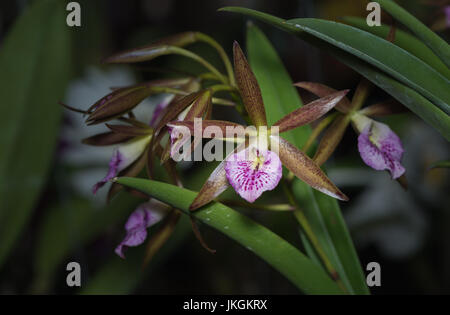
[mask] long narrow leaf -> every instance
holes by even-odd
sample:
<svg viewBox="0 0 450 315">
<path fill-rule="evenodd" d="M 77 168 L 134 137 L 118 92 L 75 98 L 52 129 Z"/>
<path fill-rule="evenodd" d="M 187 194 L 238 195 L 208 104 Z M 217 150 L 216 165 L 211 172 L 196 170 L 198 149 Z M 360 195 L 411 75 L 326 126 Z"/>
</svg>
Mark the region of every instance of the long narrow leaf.
<svg viewBox="0 0 450 315">
<path fill-rule="evenodd" d="M 397 29 L 396 31 L 394 44 L 406 50 L 422 60 L 448 78 L 450 78 L 450 70 L 434 53 L 431 49 L 415 37 L 401 30 Z M 362 30 L 369 32 L 382 38 L 386 38 L 388 35 L 390 30 L 390 26 L 385 25 L 374 27 L 368 26 L 366 19 L 355 17 L 344 17 L 343 21 Z"/>
<path fill-rule="evenodd" d="M 447 42 L 442 39 L 434 32 L 412 15 L 393 1 L 389 0 L 380 0 L 378 2 L 384 10 L 388 12 L 392 17 L 400 22 L 410 29 L 418 37 L 424 41 L 426 45 L 432 49 L 442 60 L 450 68 L 450 47 Z"/>
<path fill-rule="evenodd" d="M 61 108 L 56 104 L 62 96 L 71 74 L 70 42 L 70 32 L 66 24 L 66 12 L 61 1 L 51 0 L 35 1 L 18 20 L 2 43 L 0 51 L 0 123 L 2 131 L 0 135 L 0 144 L 1 148 L 0 161 L 0 265 L 2 265 L 18 236 L 22 233 L 42 190 L 51 162 L 56 143 L 61 114 Z"/>
<path fill-rule="evenodd" d="M 365 77 L 373 83 L 388 93 L 441 133 L 446 139 L 450 139 L 450 119 L 448 115 L 424 97 L 414 90 L 390 77 L 376 68 L 346 52 L 326 42 L 305 33 L 299 33 L 295 26 L 277 17 L 264 13 L 249 9 L 232 7 L 221 9 L 224 10 L 249 15 L 279 28 L 283 30 L 297 35 L 314 45 L 326 51 Z"/>
<path fill-rule="evenodd" d="M 145 193 L 186 213 L 192 215 L 201 222 L 212 227 L 233 239 L 263 259 L 281 273 L 302 291 L 309 294 L 338 294 L 342 292 L 326 273 L 297 249 L 274 233 L 243 215 L 217 202 L 210 203 L 200 210 L 193 213 L 189 212 L 189 206 L 196 197 L 196 193 L 170 184 L 155 181 L 133 178 L 120 178 L 116 181 L 121 184 Z"/>
</svg>

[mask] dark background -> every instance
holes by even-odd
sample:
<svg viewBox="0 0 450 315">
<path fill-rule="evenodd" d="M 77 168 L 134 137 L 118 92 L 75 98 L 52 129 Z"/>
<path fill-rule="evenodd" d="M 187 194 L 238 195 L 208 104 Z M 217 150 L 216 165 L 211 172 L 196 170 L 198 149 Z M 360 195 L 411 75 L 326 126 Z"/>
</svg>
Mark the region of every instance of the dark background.
<svg viewBox="0 0 450 315">
<path fill-rule="evenodd" d="M 83 281 L 81 292 L 86 293 L 196 294 L 298 294 L 297 289 L 275 271 L 251 253 L 215 231 L 202 227 L 204 238 L 218 252 L 213 256 L 203 249 L 190 232 L 189 223 L 183 221 L 179 231 L 148 268 L 142 272 L 140 263 L 142 248 L 129 249 L 126 262 L 113 255 L 114 247 L 123 235 L 123 225 L 127 216 L 133 209 L 133 202 L 123 201 L 123 211 L 111 223 L 100 225 L 109 214 L 103 201 L 81 194 L 69 181 L 78 168 L 67 161 L 61 152 L 74 141 L 82 139 L 74 133 L 69 140 L 59 136 L 59 149 L 55 151 L 49 178 L 30 219 L 4 265 L 0 267 L 0 293 L 80 293 L 78 289 L 67 288 L 65 282 L 67 261 L 79 261 L 82 267 Z M 350 231 L 354 237 L 363 268 L 372 260 L 380 263 L 382 270 L 382 287 L 372 289 L 373 294 L 450 293 L 450 265 L 448 187 L 448 171 L 428 172 L 427 167 L 430 162 L 448 154 L 448 143 L 410 113 L 388 119 L 403 140 L 411 144 L 410 164 L 416 168 L 409 192 L 403 196 L 389 194 L 380 199 L 380 207 L 395 204 L 380 217 L 364 219 L 362 223 L 350 225 Z M 365 17 L 365 1 L 345 0 L 222 1 L 202 0 L 183 1 L 179 0 L 149 1 L 92 0 L 80 2 L 82 9 L 82 28 L 74 28 L 73 62 L 75 70 L 72 81 L 86 78 L 86 68 L 95 67 L 102 71 L 108 71 L 108 67 L 100 63 L 101 59 L 115 52 L 145 44 L 164 36 L 190 30 L 201 31 L 215 38 L 230 54 L 233 41 L 237 40 L 245 48 L 245 27 L 248 19 L 236 14 L 216 11 L 220 7 L 234 5 L 252 8 L 285 18 L 302 17 L 314 17 L 336 20 L 349 15 Z M 317 81 L 339 89 L 354 89 L 359 79 L 358 75 L 327 55 L 296 38 L 266 25 L 257 23 L 272 41 L 294 81 Z M 350 168 L 375 173 L 363 165 L 356 148 L 356 135 L 349 129 L 330 163 L 330 169 Z M 249 215 L 278 231 L 291 242 L 301 246 L 292 217 L 277 217 L 273 214 L 249 212 Z M 29 1 L 1 1 L 0 6 L 0 50 L 2 41 Z M 415 1 L 398 1 L 426 24 L 431 24 L 438 14 L 438 8 Z M 70 247 L 63 253 L 52 253 L 58 258 L 47 263 L 53 244 L 61 237 L 61 233 L 71 234 L 62 238 L 70 240 Z M 374 179 L 359 176 L 359 184 L 351 185 L 346 190 L 355 198 L 367 192 L 366 184 Z M 152 63 L 152 67 L 172 66 L 191 69 L 192 65 L 165 57 Z M 150 79 L 159 75 L 145 69 L 127 68 L 138 79 Z M 52 231 L 47 220 L 58 220 L 58 213 L 63 213 L 64 227 L 76 226 L 70 231 L 63 227 Z M 90 209 L 77 226 L 72 219 L 72 214 L 78 212 L 81 206 Z M 193 50 L 215 59 L 214 53 L 199 45 L 194 45 Z M 376 90 L 369 103 L 388 98 L 383 92 Z M 203 164 L 184 171 L 187 177 L 204 168 Z M 82 238 L 78 229 L 92 229 L 98 232 Z M 60 130 L 72 124 L 71 117 L 65 114 Z M 378 185 L 391 185 L 388 175 L 384 174 Z M 342 205 L 342 211 L 347 217 L 351 205 Z M 395 250 L 406 246 L 412 247 L 403 254 Z M 339 174 L 331 171 L 329 176 L 343 181 Z M 312 99 L 311 95 L 301 93 L 304 101 Z M 439 139 L 428 143 L 430 135 Z M 437 146 L 424 150 L 420 150 L 421 146 Z M 424 190 L 433 193 L 421 196 Z M 394 249 L 386 250 L 387 245 L 392 245 Z M 383 230 L 389 223 L 389 230 Z M 420 130 L 414 134 L 410 130 Z M 192 187 L 201 185 L 200 181 Z"/>
</svg>

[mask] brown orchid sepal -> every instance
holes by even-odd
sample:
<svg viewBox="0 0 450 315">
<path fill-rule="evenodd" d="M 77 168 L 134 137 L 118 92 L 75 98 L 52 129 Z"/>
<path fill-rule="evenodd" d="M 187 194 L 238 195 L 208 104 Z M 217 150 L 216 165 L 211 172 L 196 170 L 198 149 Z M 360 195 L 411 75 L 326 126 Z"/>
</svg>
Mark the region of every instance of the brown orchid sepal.
<svg viewBox="0 0 450 315">
<path fill-rule="evenodd" d="M 220 139 L 229 139 L 228 135 L 234 127 L 242 131 L 232 133 L 248 141 L 241 141 L 241 145 L 245 144 L 245 148 L 240 148 L 239 152 L 232 153 L 220 164 L 207 181 L 189 209 L 194 210 L 210 202 L 224 191 L 230 184 L 240 196 L 249 202 L 254 202 L 264 191 L 273 190 L 278 184 L 282 175 L 282 165 L 284 165 L 298 177 L 316 189 L 340 200 L 349 199 L 334 185 L 314 162 L 302 152 L 277 135 L 280 130 L 287 131 L 320 118 L 330 110 L 345 97 L 347 91 L 341 91 L 306 105 L 283 118 L 268 130 L 266 126 L 253 127 L 254 132 L 246 133 L 247 127 L 228 122 L 218 121 L 206 121 L 206 125 L 201 124 L 196 127 L 194 122 L 172 122 L 170 125 L 173 130 L 185 128 L 186 139 L 190 139 L 191 132 L 200 133 L 205 139 L 211 136 L 204 136 L 205 131 L 210 127 L 217 127 L 219 134 L 224 135 Z"/>
</svg>

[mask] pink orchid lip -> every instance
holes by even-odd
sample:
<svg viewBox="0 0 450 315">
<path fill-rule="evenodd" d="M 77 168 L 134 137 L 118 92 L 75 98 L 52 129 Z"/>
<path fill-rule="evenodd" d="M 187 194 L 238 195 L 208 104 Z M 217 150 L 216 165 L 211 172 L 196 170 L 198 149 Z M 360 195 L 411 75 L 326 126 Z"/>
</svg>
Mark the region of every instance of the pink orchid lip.
<svg viewBox="0 0 450 315">
<path fill-rule="evenodd" d="M 361 157 L 365 164 L 376 170 L 388 170 L 391 174 L 392 179 L 396 179 L 400 177 L 405 173 L 405 169 L 401 163 L 402 156 L 404 151 L 400 138 L 386 125 L 372 120 L 366 117 L 356 117 L 357 121 L 355 124 L 360 131 L 360 135 L 358 137 L 358 147 Z"/>
<path fill-rule="evenodd" d="M 225 165 L 226 176 L 229 182 L 236 192 L 244 199 L 251 203 L 258 199 L 264 191 L 273 190 L 278 184 L 282 176 L 282 165 L 278 155 L 273 152 L 268 150 L 263 151 L 251 146 L 246 149 L 234 154 L 227 159 Z"/>
</svg>

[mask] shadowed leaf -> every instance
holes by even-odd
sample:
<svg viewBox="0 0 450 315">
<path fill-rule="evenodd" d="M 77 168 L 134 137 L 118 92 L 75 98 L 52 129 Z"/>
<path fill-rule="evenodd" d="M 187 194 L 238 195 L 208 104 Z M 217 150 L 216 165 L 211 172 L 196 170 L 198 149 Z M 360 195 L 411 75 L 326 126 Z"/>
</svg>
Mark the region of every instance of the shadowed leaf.
<svg viewBox="0 0 450 315">
<path fill-rule="evenodd" d="M 2 101 L 0 108 L 0 122 L 1 127 L 0 140 L 1 151 L 0 156 L 0 220 L 0 268 L 21 233 L 29 234 L 25 228 L 40 198 L 52 163 L 61 121 L 61 108 L 55 104 L 62 98 L 68 82 L 72 75 L 73 67 L 71 43 L 71 32 L 66 25 L 66 16 L 65 5 L 62 1 L 52 0 L 42 0 L 27 3 L 24 12 L 11 27 L 6 36 L 2 36 L 0 52 L 0 97 Z"/>
<path fill-rule="evenodd" d="M 397 29 L 394 43 L 398 46 L 408 51 L 428 64 L 448 78 L 450 78 L 450 69 L 434 54 L 432 50 L 415 37 L 404 31 Z M 390 31 L 390 27 L 386 25 L 383 25 L 375 27 L 369 27 L 365 18 L 353 17 L 344 17 L 343 20 L 347 23 L 383 38 L 387 38 Z"/>
<path fill-rule="evenodd" d="M 434 51 L 436 55 L 440 57 L 443 62 L 450 68 L 450 49 L 448 43 L 440 37 L 420 21 L 408 12 L 393 1 L 389 0 L 382 0 L 378 1 L 382 8 L 386 11 L 395 19 L 406 26 L 408 28 L 427 45 L 430 49 Z"/>
</svg>

